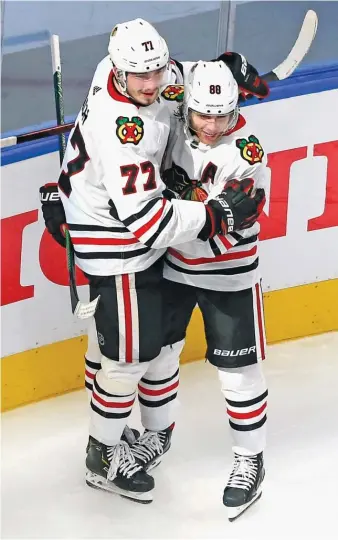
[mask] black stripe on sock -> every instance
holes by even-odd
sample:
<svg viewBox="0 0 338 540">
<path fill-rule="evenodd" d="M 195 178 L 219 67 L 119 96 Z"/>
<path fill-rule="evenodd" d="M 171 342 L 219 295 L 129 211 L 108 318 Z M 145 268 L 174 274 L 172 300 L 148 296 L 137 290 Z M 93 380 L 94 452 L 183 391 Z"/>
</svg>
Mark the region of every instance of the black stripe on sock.
<svg viewBox="0 0 338 540">
<path fill-rule="evenodd" d="M 236 424 L 230 420 L 229 421 L 230 427 L 235 430 L 238 431 L 252 431 L 258 429 L 264 425 L 267 419 L 267 415 L 264 415 L 262 419 L 259 421 L 255 423 L 246 425 L 240 424 L 242 425 Z"/>
<path fill-rule="evenodd" d="M 92 410 L 101 416 L 105 418 L 112 419 L 112 418 L 117 419 L 126 418 L 130 415 L 131 411 L 131 410 L 121 413 L 112 413 L 104 411 L 98 407 L 91 401 L 91 406 Z"/>
<path fill-rule="evenodd" d="M 95 362 L 89 361 L 85 356 L 85 365 L 90 368 L 93 369 L 100 369 L 101 367 L 101 362 Z"/>
<path fill-rule="evenodd" d="M 177 371 L 170 377 L 165 379 L 153 381 L 148 379 L 142 378 L 140 382 L 142 382 L 149 385 L 157 385 L 164 384 L 171 381 L 172 380 L 179 374 L 179 369 L 177 369 Z"/>
<path fill-rule="evenodd" d="M 264 393 L 257 397 L 250 400 L 244 401 L 235 401 L 227 399 L 226 400 L 227 403 L 231 406 L 236 408 L 247 407 L 257 404 L 268 396 L 268 391 L 267 389 Z"/>
<path fill-rule="evenodd" d="M 139 395 L 138 397 L 139 403 L 140 403 L 144 406 L 154 408 L 160 407 L 168 403 L 176 398 L 177 394 L 177 391 L 176 393 L 168 397 L 158 401 L 150 401 L 146 400 Z"/>
<path fill-rule="evenodd" d="M 93 384 L 94 388 L 98 393 L 108 397 L 121 398 L 133 397 L 135 396 L 135 392 L 128 394 L 119 395 L 111 394 L 102 389 L 97 382 L 97 381 L 95 378 Z"/>
</svg>

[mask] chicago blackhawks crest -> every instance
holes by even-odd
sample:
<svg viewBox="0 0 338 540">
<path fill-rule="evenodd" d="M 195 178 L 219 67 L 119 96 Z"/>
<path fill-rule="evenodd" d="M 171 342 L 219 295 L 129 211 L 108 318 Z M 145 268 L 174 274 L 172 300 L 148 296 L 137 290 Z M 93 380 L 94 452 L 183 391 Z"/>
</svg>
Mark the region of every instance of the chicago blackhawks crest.
<svg viewBox="0 0 338 540">
<path fill-rule="evenodd" d="M 202 185 L 202 181 L 198 180 L 190 179 L 188 175 L 184 169 L 173 162 L 172 168 L 165 172 L 165 182 L 168 188 L 178 194 L 180 199 L 188 200 L 193 201 L 198 201 L 202 202 L 206 200 L 208 196 L 207 192 L 203 189 Z"/>
<path fill-rule="evenodd" d="M 127 117 L 119 116 L 116 121 L 117 126 L 116 131 L 117 136 L 122 144 L 133 143 L 131 144 L 137 145 L 141 140 L 143 138 L 144 130 L 143 128 L 144 124 L 141 118 L 137 116 L 135 116 L 130 119 Z"/>
<path fill-rule="evenodd" d="M 251 165 L 262 162 L 262 159 L 264 155 L 264 151 L 258 140 L 254 135 L 250 135 L 247 140 L 244 138 L 236 140 L 236 146 L 240 149 L 241 157 L 245 160 Z"/>
<path fill-rule="evenodd" d="M 193 201 L 197 201 L 202 202 L 206 200 L 208 196 L 206 192 L 202 187 L 202 185 L 201 181 L 197 180 L 190 180 L 190 185 L 187 186 L 181 193 L 181 199 Z"/>
<path fill-rule="evenodd" d="M 168 85 L 162 92 L 161 94 L 163 98 L 169 101 L 175 101 L 179 103 L 183 103 L 184 93 L 184 87 L 183 85 L 179 85 L 171 84 L 173 85 Z"/>
</svg>

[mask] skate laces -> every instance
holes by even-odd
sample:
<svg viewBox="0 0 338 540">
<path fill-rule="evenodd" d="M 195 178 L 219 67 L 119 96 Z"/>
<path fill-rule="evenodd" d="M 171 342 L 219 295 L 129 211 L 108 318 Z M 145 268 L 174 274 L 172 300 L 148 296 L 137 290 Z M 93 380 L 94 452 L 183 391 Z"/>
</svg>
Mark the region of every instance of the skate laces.
<svg viewBox="0 0 338 540">
<path fill-rule="evenodd" d="M 132 446 L 132 451 L 135 457 L 141 460 L 146 463 L 155 457 L 159 455 L 163 454 L 163 448 L 166 438 L 166 433 L 163 431 L 158 432 L 154 432 L 148 431 L 143 434 Z"/>
<path fill-rule="evenodd" d="M 132 453 L 128 443 L 122 441 L 115 446 L 107 447 L 107 453 L 108 459 L 110 463 L 109 469 L 107 475 L 107 480 L 111 481 L 115 479 L 118 472 L 125 476 L 129 478 L 142 469 L 142 467 L 136 462 L 135 458 Z"/>
<path fill-rule="evenodd" d="M 252 457 L 235 454 L 235 460 L 232 472 L 231 472 L 227 487 L 233 487 L 248 490 L 251 488 L 255 481 L 258 467 L 257 463 L 257 459 L 254 455 Z"/>
</svg>

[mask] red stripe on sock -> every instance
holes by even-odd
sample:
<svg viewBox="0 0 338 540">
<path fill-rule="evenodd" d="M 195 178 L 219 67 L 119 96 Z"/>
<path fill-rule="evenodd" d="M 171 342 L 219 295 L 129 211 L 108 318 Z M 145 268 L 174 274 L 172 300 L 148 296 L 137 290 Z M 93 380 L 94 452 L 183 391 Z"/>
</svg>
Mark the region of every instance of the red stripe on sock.
<svg viewBox="0 0 338 540">
<path fill-rule="evenodd" d="M 106 407 L 113 408 L 126 408 L 130 407 L 134 404 L 135 398 L 129 401 L 125 402 L 113 402 L 107 401 L 102 398 L 93 390 L 92 396 L 94 397 L 97 402 Z"/>
<path fill-rule="evenodd" d="M 241 420 L 249 419 L 254 418 L 260 415 L 266 409 L 267 405 L 266 401 L 260 408 L 253 411 L 248 412 L 244 413 L 235 412 L 228 409 L 227 410 L 228 415 L 233 418 Z"/>
<path fill-rule="evenodd" d="M 162 389 L 156 390 L 152 390 L 145 388 L 139 384 L 138 387 L 140 392 L 144 393 L 145 395 L 154 396 L 159 396 L 169 392 L 174 389 L 178 387 L 179 383 L 179 381 L 176 382 L 169 386 Z"/>
</svg>

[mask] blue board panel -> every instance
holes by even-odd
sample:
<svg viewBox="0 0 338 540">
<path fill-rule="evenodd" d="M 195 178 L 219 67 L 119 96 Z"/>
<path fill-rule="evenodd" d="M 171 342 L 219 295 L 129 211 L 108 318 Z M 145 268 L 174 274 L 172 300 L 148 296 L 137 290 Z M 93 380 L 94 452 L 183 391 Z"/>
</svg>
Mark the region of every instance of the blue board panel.
<svg viewBox="0 0 338 540">
<path fill-rule="evenodd" d="M 332 63 L 319 66 L 309 66 L 298 69 L 295 74 L 283 81 L 278 81 L 271 84 L 271 90 L 270 95 L 264 102 L 285 99 L 297 96 L 321 92 L 338 88 L 338 63 Z M 58 149 L 58 137 L 54 136 L 43 140 L 25 143 L 17 146 L 8 147 L 1 150 L 1 166 L 6 165 L 27 159 L 57 151 Z M 2 138 L 28 132 L 53 126 L 53 122 L 49 122 L 42 125 L 36 126 L 31 126 L 19 131 L 2 134 Z M 250 106 L 261 102 L 255 98 L 240 106 L 242 107 Z M 75 121 L 75 117 L 66 117 L 66 123 Z"/>
</svg>

